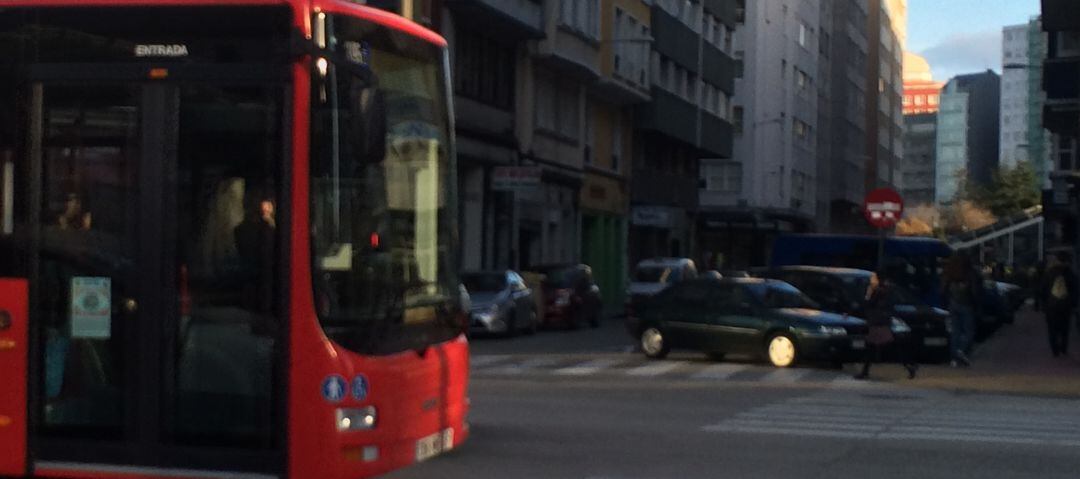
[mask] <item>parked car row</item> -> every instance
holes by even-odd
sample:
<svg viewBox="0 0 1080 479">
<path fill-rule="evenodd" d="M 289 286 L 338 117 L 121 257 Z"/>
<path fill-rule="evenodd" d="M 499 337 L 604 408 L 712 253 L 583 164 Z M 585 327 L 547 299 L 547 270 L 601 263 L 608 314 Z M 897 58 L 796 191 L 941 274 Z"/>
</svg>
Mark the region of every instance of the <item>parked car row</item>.
<svg viewBox="0 0 1080 479">
<path fill-rule="evenodd" d="M 463 273 L 461 277 L 462 285 L 469 296 L 470 307 L 469 334 L 496 334 L 506 336 L 514 336 L 520 333 L 533 334 L 542 328 L 553 327 L 576 329 L 585 324 L 595 327 L 599 327 L 602 308 L 599 287 L 594 283 L 590 266 L 581 264 L 555 264 L 531 268 L 531 272 L 521 273 L 513 271 L 477 271 Z M 536 277 L 532 285 L 525 277 Z"/>
<path fill-rule="evenodd" d="M 751 354 L 765 359 L 777 367 L 786 367 L 800 360 L 839 363 L 860 359 L 865 351 L 866 324 L 861 318 L 867 315 L 867 291 L 873 272 L 860 269 L 810 266 L 787 266 L 735 273 L 728 277 L 721 273 L 696 275 L 692 271 L 693 263 L 685 259 L 665 258 L 641 263 L 635 278 L 641 283 L 651 279 L 652 285 L 631 287 L 632 296 L 627 305 L 626 327 L 646 356 L 662 359 L 671 349 L 690 349 L 704 352 L 714 358 L 722 358 L 727 354 Z M 897 340 L 883 352 L 886 360 L 896 356 L 895 347 L 904 346 L 921 362 L 943 362 L 950 358 L 951 315 L 946 310 L 926 304 L 919 296 L 902 285 L 893 285 L 892 330 Z M 984 311 L 979 324 L 980 331 L 991 331 L 1000 324 L 1009 322 L 1024 300 L 1021 288 L 1005 283 L 988 281 L 984 290 Z"/>
</svg>

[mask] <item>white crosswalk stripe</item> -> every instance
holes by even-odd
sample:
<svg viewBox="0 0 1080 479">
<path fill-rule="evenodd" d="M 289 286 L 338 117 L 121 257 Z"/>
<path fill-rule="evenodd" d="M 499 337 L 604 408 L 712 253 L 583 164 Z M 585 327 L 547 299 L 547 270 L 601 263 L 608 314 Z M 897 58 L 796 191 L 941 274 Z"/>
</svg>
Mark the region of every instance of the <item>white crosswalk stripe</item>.
<svg viewBox="0 0 1080 479">
<path fill-rule="evenodd" d="M 672 371 L 679 368 L 685 364 L 681 362 L 671 361 L 667 361 L 665 362 L 657 362 L 636 367 L 627 370 L 626 374 L 631 376 L 650 377 L 661 375 Z"/>
<path fill-rule="evenodd" d="M 809 374 L 812 370 L 806 369 L 780 368 L 767 374 L 758 381 L 762 382 L 783 383 L 792 383 L 797 382 L 802 378 Z"/>
<path fill-rule="evenodd" d="M 496 363 L 509 361 L 514 357 L 510 355 L 486 355 L 482 356 L 476 356 L 470 357 L 470 365 L 474 368 L 490 366 Z"/>
<path fill-rule="evenodd" d="M 692 375 L 692 379 L 702 379 L 725 380 L 735 374 L 749 369 L 749 365 L 735 364 L 718 364 L 710 365 L 703 369 L 699 372 Z"/>
<path fill-rule="evenodd" d="M 937 396 L 928 392 L 923 395 L 916 391 L 885 390 L 882 394 L 834 389 L 823 393 L 791 399 L 748 410 L 714 424 L 703 426 L 702 431 L 715 432 L 883 440 L 916 440 L 981 443 L 1047 445 L 1080 448 L 1080 411 L 1070 400 L 1048 400 L 1039 408 L 1018 408 L 1005 401 L 997 402 L 992 398 Z"/>
<path fill-rule="evenodd" d="M 595 359 L 578 364 L 574 366 L 566 367 L 554 370 L 554 374 L 560 375 L 579 376 L 590 375 L 622 362 L 621 360 L 605 359 Z"/>
<path fill-rule="evenodd" d="M 484 370 L 485 373 L 499 375 L 520 375 L 532 370 L 541 369 L 555 364 L 559 361 L 554 358 L 538 357 L 540 358 L 531 358 L 521 362 L 505 365 L 501 365 Z"/>
</svg>

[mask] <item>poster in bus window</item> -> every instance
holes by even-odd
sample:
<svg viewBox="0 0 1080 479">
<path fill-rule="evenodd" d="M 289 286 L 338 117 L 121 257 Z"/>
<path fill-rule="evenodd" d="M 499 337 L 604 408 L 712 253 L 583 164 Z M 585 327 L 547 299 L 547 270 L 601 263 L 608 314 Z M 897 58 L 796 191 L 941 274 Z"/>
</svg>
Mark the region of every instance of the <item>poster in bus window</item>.
<svg viewBox="0 0 1080 479">
<path fill-rule="evenodd" d="M 111 279 L 106 277 L 72 277 L 71 282 L 71 338 L 99 339 L 109 339 L 111 331 Z"/>
</svg>

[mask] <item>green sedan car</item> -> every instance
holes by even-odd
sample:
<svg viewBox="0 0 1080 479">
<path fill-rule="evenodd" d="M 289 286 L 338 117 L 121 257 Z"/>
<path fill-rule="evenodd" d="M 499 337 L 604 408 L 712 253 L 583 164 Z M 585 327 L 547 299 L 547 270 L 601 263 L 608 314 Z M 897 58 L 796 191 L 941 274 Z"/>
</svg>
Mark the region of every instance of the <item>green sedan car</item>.
<svg viewBox="0 0 1080 479">
<path fill-rule="evenodd" d="M 776 367 L 789 367 L 800 361 L 824 361 L 839 363 L 860 358 L 865 350 L 866 323 L 860 319 L 820 311 L 815 303 L 794 287 L 783 281 L 752 278 L 731 278 L 727 279 L 701 279 L 682 283 L 666 290 L 640 306 L 626 321 L 628 332 L 639 341 L 640 348 L 649 358 L 663 358 L 673 349 L 687 349 L 705 352 L 715 359 L 721 359 L 727 354 L 751 355 L 763 357 Z"/>
</svg>

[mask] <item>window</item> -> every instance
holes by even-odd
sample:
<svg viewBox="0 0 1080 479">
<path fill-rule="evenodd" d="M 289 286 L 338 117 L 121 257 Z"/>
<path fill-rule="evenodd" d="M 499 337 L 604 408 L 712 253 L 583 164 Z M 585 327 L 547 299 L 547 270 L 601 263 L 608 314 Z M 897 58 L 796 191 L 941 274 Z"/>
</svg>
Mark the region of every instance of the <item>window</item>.
<svg viewBox="0 0 1080 479">
<path fill-rule="evenodd" d="M 454 52 L 454 79 L 455 93 L 480 102 L 506 110 L 511 109 L 514 97 L 515 73 L 515 57 L 513 49 L 490 39 L 463 30 L 455 37 Z"/>
<path fill-rule="evenodd" d="M 927 96 L 927 104 L 934 106 L 934 105 L 938 105 L 939 100 L 939 96 L 935 94 L 932 94 Z"/>
<path fill-rule="evenodd" d="M 808 36 L 808 29 L 805 23 L 800 22 L 799 25 L 798 37 L 798 41 L 799 45 L 805 48 L 807 46 Z"/>
<path fill-rule="evenodd" d="M 723 31 L 724 37 L 723 42 L 724 46 L 723 50 L 729 53 L 733 51 L 733 41 L 734 29 L 728 28 L 725 24 Z"/>
<path fill-rule="evenodd" d="M 918 95 L 914 97 L 914 104 L 918 106 L 923 106 L 926 102 L 926 95 Z"/>
<path fill-rule="evenodd" d="M 904 95 L 902 101 L 904 106 L 909 106 L 913 104 L 913 99 L 911 95 Z"/>
<path fill-rule="evenodd" d="M 782 59 L 781 62 L 780 77 L 782 78 L 786 78 L 787 63 L 786 60 Z"/>
<path fill-rule="evenodd" d="M 624 150 L 623 140 L 622 121 L 621 113 L 617 112 L 612 116 L 612 148 L 611 146 L 612 156 L 611 169 L 617 172 L 619 171 Z"/>
<path fill-rule="evenodd" d="M 346 40 L 370 42 L 370 65 L 380 79 L 378 89 L 345 72 L 321 76 L 315 74 L 311 127 L 311 241 L 313 283 L 318 317 L 326 332 L 339 343 L 362 354 L 391 354 L 455 337 L 461 330 L 451 325 L 459 292 L 454 253 L 457 248 L 453 226 L 453 188 L 447 187 L 450 176 L 448 113 L 442 94 L 440 52 L 434 46 L 397 32 L 374 30 L 373 24 L 347 19 L 336 29 Z M 385 114 L 385 131 L 369 119 Z M 405 131 L 393 125 L 409 125 Z"/>
<path fill-rule="evenodd" d="M 706 188 L 708 191 L 724 193 L 741 193 L 742 173 L 741 163 L 733 162 L 727 162 L 725 163 L 709 165 L 705 167 L 705 172 Z"/>
<path fill-rule="evenodd" d="M 732 109 L 732 121 L 734 133 L 738 135 L 742 134 L 744 127 L 743 120 L 744 114 L 744 110 L 742 106 L 734 106 Z"/>
<path fill-rule="evenodd" d="M 587 37 L 595 40 L 599 40 L 599 0 L 560 0 L 559 22 L 562 26 L 567 27 Z"/>
<path fill-rule="evenodd" d="M 585 108 L 585 120 L 584 143 L 584 164 L 589 165 L 593 164 L 594 160 L 594 154 L 595 150 L 594 145 L 594 111 L 591 104 L 587 100 Z"/>
<path fill-rule="evenodd" d="M 793 119 L 793 130 L 795 135 L 800 141 L 804 141 L 808 140 L 810 133 L 810 129 L 809 125 L 802 121 L 797 119 Z"/>
<path fill-rule="evenodd" d="M 734 77 L 738 79 L 743 77 L 744 69 L 744 51 L 735 51 L 734 58 Z"/>
<path fill-rule="evenodd" d="M 809 86 L 810 82 L 810 77 L 804 72 L 796 67 L 795 71 L 796 85 L 799 90 L 805 90 Z"/>
<path fill-rule="evenodd" d="M 724 119 L 728 119 L 729 98 L 727 94 L 723 91 L 717 90 L 717 113 L 720 118 Z"/>
</svg>

